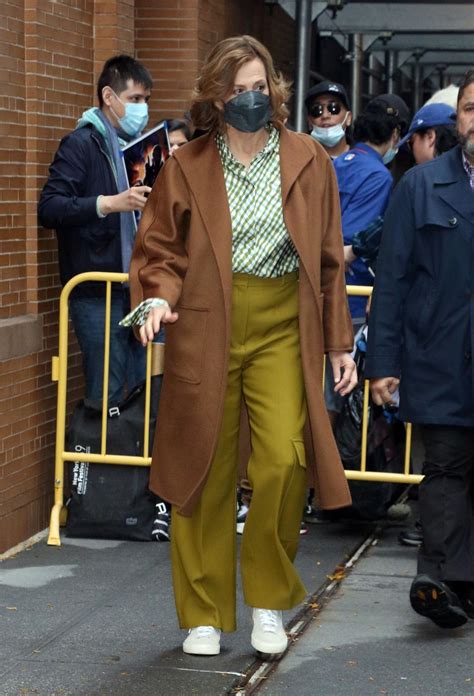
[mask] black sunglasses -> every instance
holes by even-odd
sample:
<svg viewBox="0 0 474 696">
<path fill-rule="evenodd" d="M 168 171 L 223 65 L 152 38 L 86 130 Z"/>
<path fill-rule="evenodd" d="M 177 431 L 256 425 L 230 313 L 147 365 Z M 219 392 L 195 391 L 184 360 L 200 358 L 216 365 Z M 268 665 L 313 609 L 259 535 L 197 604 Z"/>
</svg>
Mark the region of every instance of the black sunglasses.
<svg viewBox="0 0 474 696">
<path fill-rule="evenodd" d="M 327 104 L 317 103 L 312 106 L 310 110 L 310 115 L 314 118 L 318 118 L 322 116 L 325 108 L 332 115 L 338 115 L 341 111 L 342 107 L 339 102 L 328 102 Z"/>
</svg>

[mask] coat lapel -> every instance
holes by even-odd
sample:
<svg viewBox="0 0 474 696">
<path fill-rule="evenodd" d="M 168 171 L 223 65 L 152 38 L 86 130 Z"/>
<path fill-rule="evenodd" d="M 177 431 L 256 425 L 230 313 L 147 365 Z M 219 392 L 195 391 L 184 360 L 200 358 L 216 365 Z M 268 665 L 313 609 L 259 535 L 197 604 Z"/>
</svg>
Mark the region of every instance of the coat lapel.
<svg viewBox="0 0 474 696">
<path fill-rule="evenodd" d="M 452 210 L 465 218 L 472 224 L 474 220 L 474 192 L 471 190 L 467 174 L 462 163 L 462 155 L 460 147 L 456 147 L 445 156 L 445 166 L 442 168 L 438 168 L 436 178 L 434 182 L 435 186 L 435 190 L 441 199 L 450 206 Z"/>
<path fill-rule="evenodd" d="M 198 139 L 177 153 L 183 172 L 187 179 L 211 242 L 216 259 L 226 302 L 230 306 L 232 281 L 232 236 L 231 221 L 223 172 L 219 155 L 213 134 L 208 134 Z"/>
<path fill-rule="evenodd" d="M 303 170 L 313 158 L 314 154 L 303 140 L 289 133 L 283 126 L 280 130 L 280 161 L 281 175 L 282 197 L 284 211 L 291 190 L 294 184 Z"/>
<path fill-rule="evenodd" d="M 295 185 L 302 172 L 315 157 L 315 151 L 301 138 L 282 127 L 280 143 L 280 160 L 282 195 L 283 211 L 285 223 L 291 238 L 300 258 L 300 266 L 310 259 L 313 255 L 308 243 L 309 239 L 307 232 L 307 221 L 305 215 L 307 205 L 302 192 Z M 315 279 L 310 267 L 304 269 L 316 295 Z M 315 226 L 318 221 L 314 220 Z"/>
</svg>

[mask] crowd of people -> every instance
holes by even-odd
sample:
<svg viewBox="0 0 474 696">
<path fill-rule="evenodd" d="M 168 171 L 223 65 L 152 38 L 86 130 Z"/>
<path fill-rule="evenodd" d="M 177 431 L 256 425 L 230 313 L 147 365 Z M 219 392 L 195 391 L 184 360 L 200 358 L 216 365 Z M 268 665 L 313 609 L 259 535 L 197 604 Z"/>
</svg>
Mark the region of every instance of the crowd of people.
<svg viewBox="0 0 474 696">
<path fill-rule="evenodd" d="M 113 290 L 109 403 L 116 403 L 145 376 L 145 346 L 166 328 L 166 357 L 149 486 L 170 505 L 173 582 L 179 625 L 189 631 L 182 646 L 185 653 L 214 656 L 220 652 L 221 632 L 236 630 L 236 500 L 240 452 L 250 452 L 244 471 L 249 494 L 238 522 L 242 536 L 240 564 L 245 602 L 253 609 L 252 647 L 259 653 L 280 656 L 288 646 L 281 613 L 299 604 L 307 593 L 293 564 L 304 523 L 316 511 L 349 507 L 352 499 L 333 432 L 345 400 L 360 379 L 353 358 L 354 336 L 367 321 L 366 299 L 346 296 L 345 284 L 375 286 L 370 312 L 365 376 L 371 379 L 374 404 L 397 408 L 400 389 L 399 418 L 420 424 L 426 450 L 423 481 L 420 487 L 420 525 L 410 532 L 420 546 L 418 569 L 409 597 L 414 610 L 444 628 L 455 627 L 474 617 L 474 542 L 472 492 L 474 421 L 471 324 L 474 319 L 471 265 L 474 206 L 474 71 L 468 72 L 458 92 L 457 107 L 441 102 L 426 103 L 410 120 L 409 107 L 398 94 L 374 95 L 354 121 L 346 86 L 327 80 L 314 85 L 305 96 L 309 133 L 297 133 L 287 126 L 290 88 L 265 47 L 250 35 L 224 39 L 211 50 L 198 75 L 189 113 L 168 121 L 170 156 L 153 186 L 129 186 L 121 162 L 121 147 L 146 129 L 152 82 L 148 69 L 130 56 L 114 56 L 104 66 L 97 85 L 99 106 L 84 112 L 75 130 L 61 141 L 39 201 L 39 221 L 57 232 L 62 283 L 83 271 L 128 271 L 129 282 Z M 101 284 L 85 283 L 71 294 L 70 314 L 83 357 L 86 397 L 102 400 L 105 297 Z M 360 240 L 366 230 L 375 230 L 381 242 L 376 269 L 367 263 Z M 399 152 L 411 153 L 413 167 L 395 184 L 390 169 Z M 135 236 L 135 211 L 142 216 Z"/>
</svg>

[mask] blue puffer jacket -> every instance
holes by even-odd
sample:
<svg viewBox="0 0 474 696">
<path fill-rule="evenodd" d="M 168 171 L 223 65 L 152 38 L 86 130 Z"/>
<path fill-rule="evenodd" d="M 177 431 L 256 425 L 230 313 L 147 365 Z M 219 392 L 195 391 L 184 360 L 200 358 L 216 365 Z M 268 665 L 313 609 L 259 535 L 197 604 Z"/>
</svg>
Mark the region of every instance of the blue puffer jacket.
<svg viewBox="0 0 474 696">
<path fill-rule="evenodd" d="M 116 179 L 103 137 L 94 126 L 90 125 L 75 130 L 63 138 L 50 167 L 49 177 L 41 193 L 38 208 L 40 225 L 57 230 L 60 276 L 63 285 L 76 274 L 88 271 L 103 271 L 122 272 L 120 228 L 120 213 L 113 213 L 104 218 L 99 218 L 96 211 L 96 200 L 98 195 L 114 195 L 118 193 Z M 103 284 L 88 283 L 77 287 L 75 294 L 97 295 L 103 293 Z"/>
</svg>

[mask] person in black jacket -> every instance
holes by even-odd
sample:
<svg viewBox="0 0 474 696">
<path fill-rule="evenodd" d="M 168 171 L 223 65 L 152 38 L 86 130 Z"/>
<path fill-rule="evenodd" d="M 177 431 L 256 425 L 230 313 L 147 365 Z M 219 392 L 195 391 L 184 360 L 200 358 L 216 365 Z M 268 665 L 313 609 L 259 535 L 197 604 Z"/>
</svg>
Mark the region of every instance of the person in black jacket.
<svg viewBox="0 0 474 696">
<path fill-rule="evenodd" d="M 151 76 L 146 68 L 132 57 L 121 55 L 110 58 L 105 64 L 98 80 L 97 93 L 100 107 L 87 110 L 79 120 L 75 130 L 63 138 L 49 170 L 49 177 L 41 193 L 38 209 L 40 224 L 57 231 L 60 277 L 63 284 L 77 274 L 90 271 L 128 272 L 136 228 L 135 211 L 143 211 L 150 186 L 129 186 L 121 154 L 121 146 L 141 133 L 148 121 L 148 102 L 152 86 Z M 79 285 L 71 293 L 69 309 L 75 332 L 82 352 L 86 386 L 86 398 L 101 401 L 103 388 L 104 322 L 105 312 L 105 284 L 88 282 Z M 123 396 L 125 384 L 130 389 L 145 377 L 145 352 L 129 329 L 118 327 L 118 321 L 130 310 L 129 287 L 112 284 L 110 365 L 108 403 L 119 403 Z"/>
<path fill-rule="evenodd" d="M 467 73 L 459 91 L 456 129 L 459 145 L 440 156 L 408 171 L 398 185 L 386 215 L 369 323 L 365 376 L 371 379 L 372 396 L 376 404 L 394 405 L 396 389 L 400 388 L 400 419 L 420 424 L 425 449 L 424 476 L 418 491 L 423 540 L 418 559 L 418 573 L 411 586 L 410 599 L 413 609 L 443 628 L 455 628 L 474 616 L 474 373 L 472 356 L 474 349 L 474 227 L 474 69 Z"/>
</svg>

